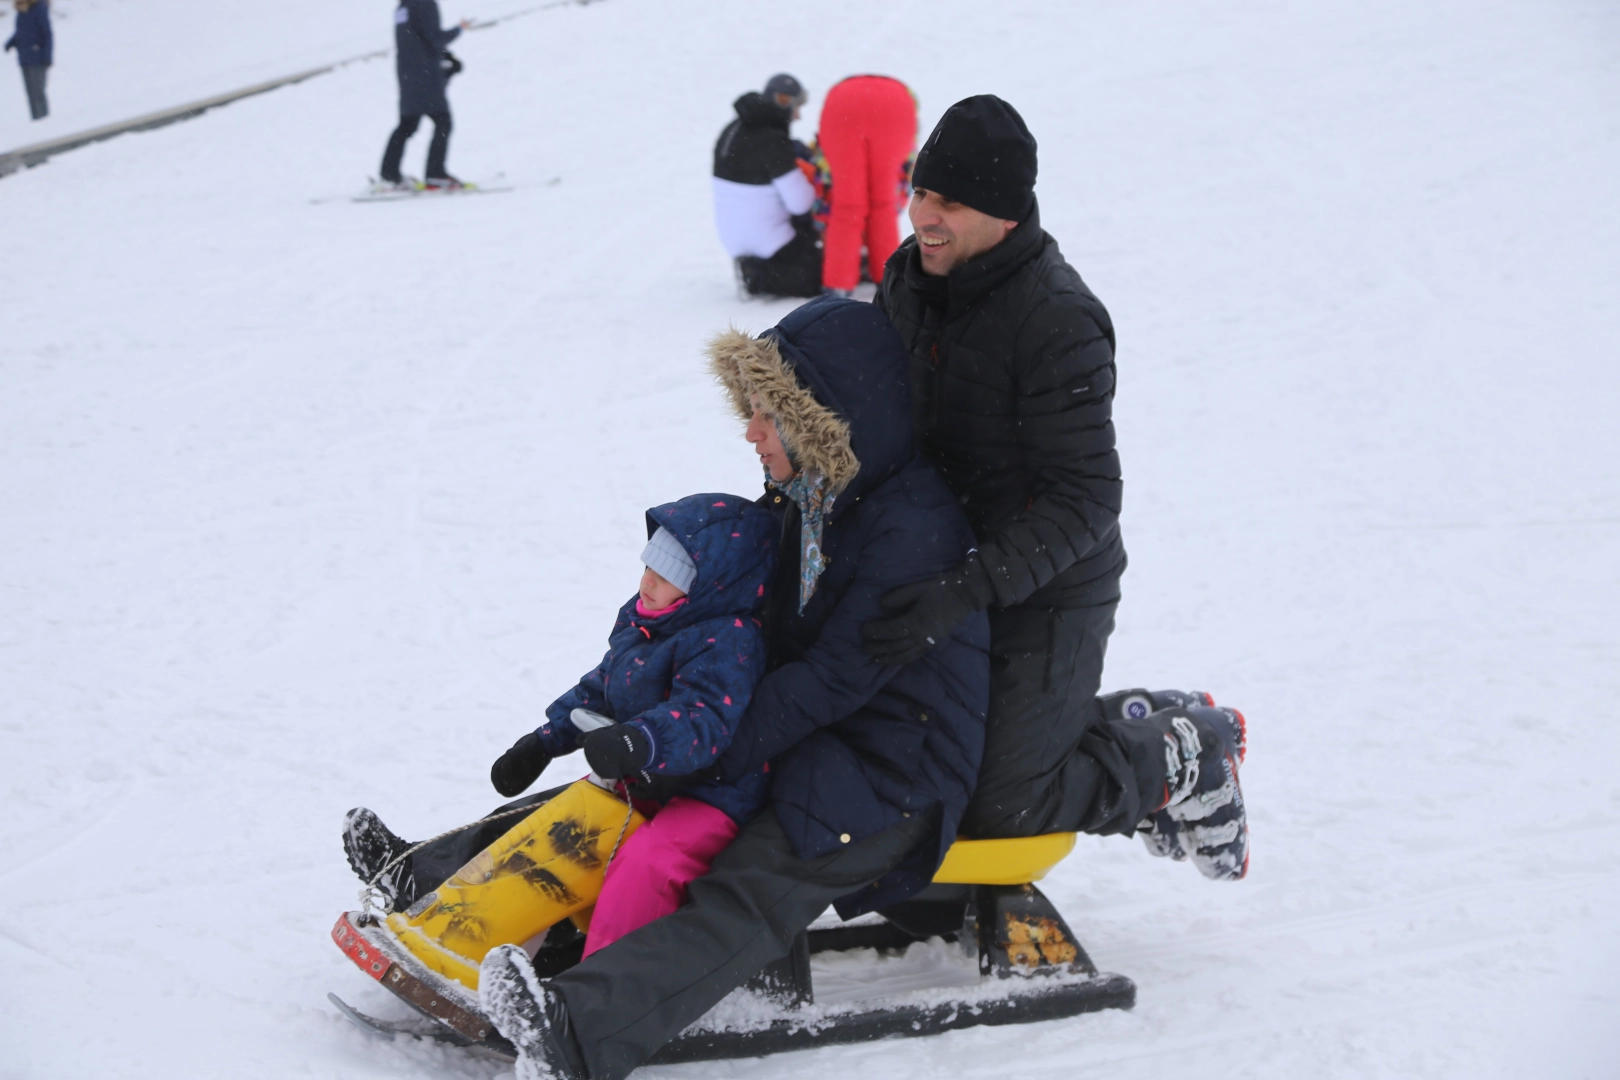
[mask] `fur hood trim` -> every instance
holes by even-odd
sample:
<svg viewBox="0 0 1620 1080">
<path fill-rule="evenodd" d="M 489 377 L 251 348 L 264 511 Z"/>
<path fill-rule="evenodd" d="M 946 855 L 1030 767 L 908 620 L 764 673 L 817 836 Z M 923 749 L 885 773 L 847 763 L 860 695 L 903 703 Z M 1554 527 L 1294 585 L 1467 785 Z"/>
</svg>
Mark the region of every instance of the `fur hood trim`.
<svg viewBox="0 0 1620 1080">
<path fill-rule="evenodd" d="M 710 370 L 731 398 L 735 411 L 745 422 L 753 416 L 750 395 L 758 393 L 766 411 L 774 417 L 779 433 L 791 457 L 801 469 L 814 470 L 827 478 L 830 495 L 843 491 L 859 472 L 860 464 L 852 450 L 849 424 L 802 386 L 773 338 L 755 338 L 732 327 L 711 339 L 708 349 Z"/>
</svg>

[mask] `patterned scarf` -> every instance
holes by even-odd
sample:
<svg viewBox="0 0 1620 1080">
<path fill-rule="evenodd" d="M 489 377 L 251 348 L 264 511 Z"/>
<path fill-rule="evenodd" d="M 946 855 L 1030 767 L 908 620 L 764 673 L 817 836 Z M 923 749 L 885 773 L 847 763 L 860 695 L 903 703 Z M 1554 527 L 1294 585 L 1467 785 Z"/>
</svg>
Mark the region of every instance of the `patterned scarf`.
<svg viewBox="0 0 1620 1080">
<path fill-rule="evenodd" d="M 801 513 L 800 590 L 799 610 L 801 614 L 816 590 L 819 577 L 826 570 L 827 560 L 820 549 L 825 518 L 832 510 L 837 495 L 827 497 L 827 478 L 813 470 L 802 470 L 789 481 L 781 482 L 771 479 L 767 470 L 766 481 L 768 485 L 781 491 L 796 504 Z"/>
</svg>

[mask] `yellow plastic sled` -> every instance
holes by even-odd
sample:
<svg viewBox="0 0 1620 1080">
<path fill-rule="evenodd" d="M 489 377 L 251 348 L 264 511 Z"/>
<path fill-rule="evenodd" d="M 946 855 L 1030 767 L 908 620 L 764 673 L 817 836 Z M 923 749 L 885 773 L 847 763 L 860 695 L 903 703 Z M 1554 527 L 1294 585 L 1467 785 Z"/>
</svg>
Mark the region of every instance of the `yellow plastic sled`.
<svg viewBox="0 0 1620 1080">
<path fill-rule="evenodd" d="M 1074 848 L 1074 833 L 1001 840 L 957 840 L 927 889 L 913 900 L 884 911 L 883 919 L 802 933 L 789 956 L 761 972 L 749 985 L 784 1009 L 782 1021 L 747 1031 L 689 1032 L 665 1047 L 655 1062 L 729 1058 L 900 1035 L 924 1035 L 966 1026 L 1021 1023 L 1134 1004 L 1135 986 L 1124 976 L 1099 973 L 1060 915 L 1034 884 Z M 616 794 L 582 779 L 537 809 L 407 911 L 384 917 L 347 911 L 332 929 L 335 943 L 360 969 L 421 1013 L 431 1022 L 388 1022 L 366 1016 L 329 994 L 348 1018 L 374 1032 L 403 1033 L 477 1046 L 508 1056 L 512 1049 L 478 1012 L 478 971 L 485 954 L 500 944 L 527 944 L 531 951 L 558 938 L 572 939 L 574 951 L 564 964 L 577 961 L 580 934 L 588 924 L 610 858 L 645 819 Z M 813 1007 L 810 954 L 863 948 L 894 949 L 940 935 L 977 951 L 981 977 L 1046 976 L 998 984 L 999 993 L 956 1002 L 931 997 L 915 1005 L 890 1003 L 865 1012 L 842 1011 L 808 1024 L 804 1011 Z"/>
</svg>

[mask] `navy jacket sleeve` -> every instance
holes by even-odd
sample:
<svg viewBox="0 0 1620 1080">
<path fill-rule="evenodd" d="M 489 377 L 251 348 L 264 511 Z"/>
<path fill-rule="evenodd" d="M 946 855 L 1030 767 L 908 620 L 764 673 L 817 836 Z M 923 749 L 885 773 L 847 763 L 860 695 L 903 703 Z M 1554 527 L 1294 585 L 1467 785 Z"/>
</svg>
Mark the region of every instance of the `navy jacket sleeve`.
<svg viewBox="0 0 1620 1080">
<path fill-rule="evenodd" d="M 731 617 L 725 623 L 717 620 L 689 628 L 675 638 L 674 672 L 668 699 L 625 721 L 642 725 L 652 737 L 654 756 L 647 770 L 654 775 L 680 776 L 711 767 L 732 742 L 765 665 L 765 645 L 758 624 L 749 618 Z"/>
<path fill-rule="evenodd" d="M 604 684 L 606 670 L 612 656 L 611 649 L 598 667 L 583 677 L 578 684 L 554 701 L 546 710 L 547 722 L 536 730 L 547 752 L 555 756 L 571 753 L 578 748 L 578 733 L 569 716 L 576 707 L 606 715 L 608 708 Z"/>
<path fill-rule="evenodd" d="M 730 780 L 747 774 L 819 729 L 844 719 L 869 702 L 902 668 L 873 662 L 863 651 L 860 626 L 885 614 L 880 600 L 889 590 L 951 569 L 960 563 L 961 549 L 952 543 L 937 543 L 919 551 L 919 539 L 938 533 L 938 521 L 904 504 L 888 506 L 857 555 L 856 575 L 804 657 L 768 673 L 756 689 L 745 723 L 744 737 L 736 740 L 723 758 L 723 773 Z"/>
<path fill-rule="evenodd" d="M 410 16 L 413 27 L 423 40 L 435 49 L 443 50 L 461 34 L 461 27 L 457 26 L 446 30 L 442 28 L 440 11 L 436 0 L 420 0 L 411 7 Z"/>
<path fill-rule="evenodd" d="M 1107 334 L 1092 318 L 1078 316 L 1059 294 L 1038 307 L 1020 328 L 1015 350 L 1018 384 L 1019 437 L 1024 454 L 1036 473 L 1035 492 L 1028 508 L 991 535 L 980 537 L 978 556 L 998 606 L 1015 606 L 1083 557 L 1099 539 L 1116 529 L 1121 507 L 1120 469 L 1111 414 L 1115 383 L 1113 350 Z"/>
</svg>

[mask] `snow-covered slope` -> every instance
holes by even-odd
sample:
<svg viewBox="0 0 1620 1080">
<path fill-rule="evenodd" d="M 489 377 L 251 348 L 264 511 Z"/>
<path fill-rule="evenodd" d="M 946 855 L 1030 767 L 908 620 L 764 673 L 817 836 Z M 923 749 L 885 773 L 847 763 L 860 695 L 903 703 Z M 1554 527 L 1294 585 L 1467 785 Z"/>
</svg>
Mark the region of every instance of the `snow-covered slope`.
<svg viewBox="0 0 1620 1080">
<path fill-rule="evenodd" d="M 356 889 L 336 843 L 342 812 L 362 803 L 417 837 L 488 809 L 487 766 L 599 653 L 615 607 L 634 587 L 642 508 L 696 490 L 754 491 L 758 471 L 697 362 L 704 337 L 730 322 L 762 329 L 789 306 L 738 301 L 708 218 L 708 153 L 736 93 L 785 68 L 819 95 L 842 74 L 887 70 L 917 89 L 925 128 L 957 97 L 993 90 L 1017 104 L 1040 140 L 1042 219 L 1115 315 L 1131 570 L 1106 681 L 1208 688 L 1250 716 L 1254 871 L 1242 885 L 1214 885 L 1121 839 L 1086 840 L 1045 884 L 1102 965 L 1139 981 L 1134 1012 L 724 1065 L 647 1070 L 648 1077 L 1107 1077 L 1146 1070 L 1226 1077 L 1613 1075 L 1619 860 L 1620 462 L 1610 435 L 1620 384 L 1612 349 L 1620 239 L 1615 11 L 1602 3 L 1120 5 L 909 0 L 805 6 L 612 0 L 536 14 L 466 38 L 451 169 L 517 189 L 479 198 L 359 206 L 341 198 L 375 168 L 394 108 L 391 65 L 366 63 L 169 128 L 96 145 L 0 182 L 9 251 L 0 272 L 0 925 L 0 1076 L 487 1077 L 501 1070 L 450 1051 L 366 1042 L 323 1003 L 326 989 L 386 1008 L 324 936 Z M 61 121 L 111 119 L 388 43 L 388 6 L 59 0 Z M 141 63 L 70 68 L 69 43 L 98 37 Z M 4 118 L 5 146 L 35 136 Z"/>
</svg>

